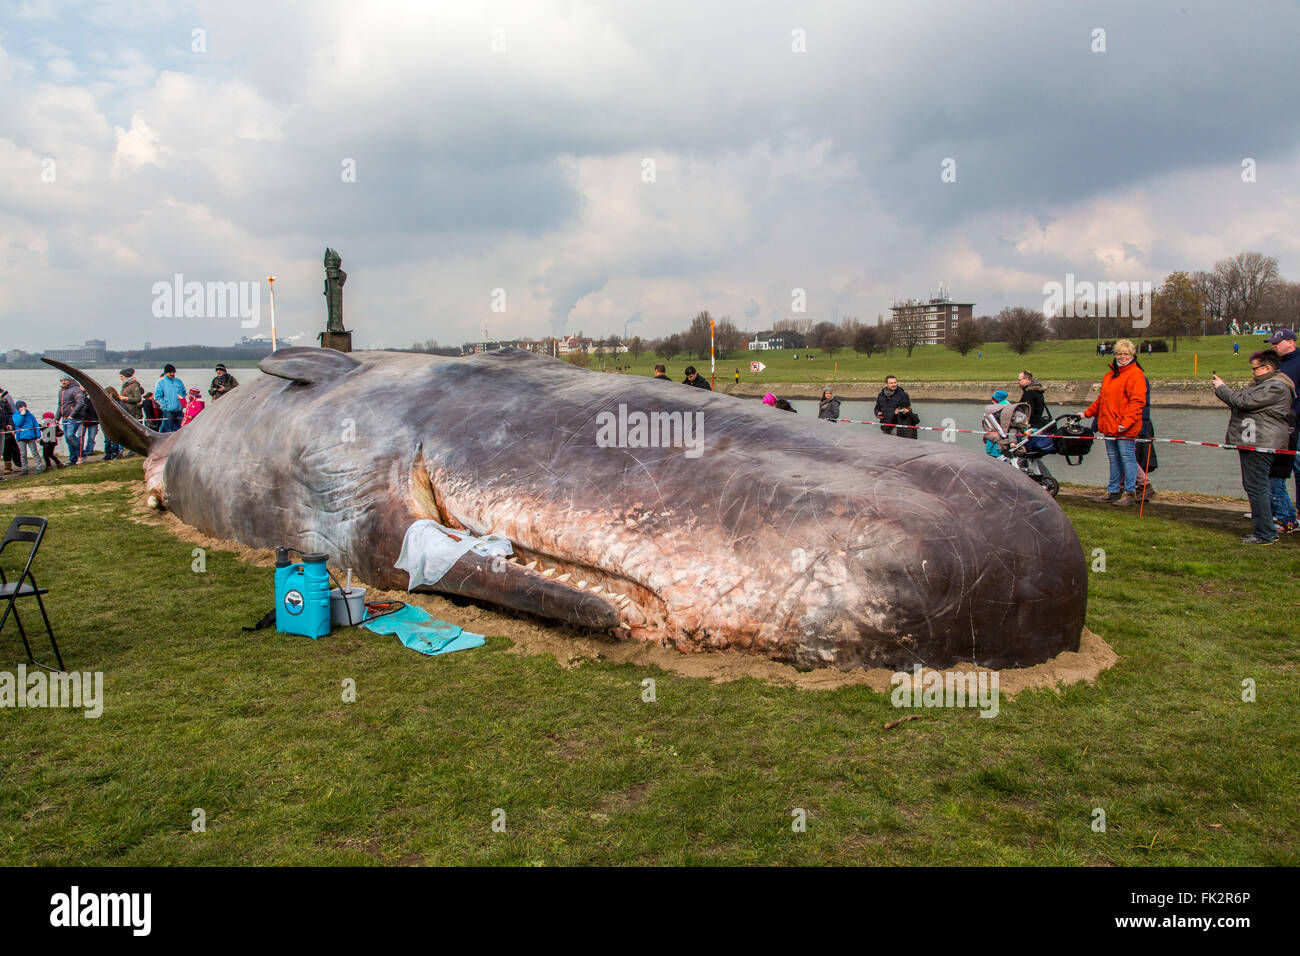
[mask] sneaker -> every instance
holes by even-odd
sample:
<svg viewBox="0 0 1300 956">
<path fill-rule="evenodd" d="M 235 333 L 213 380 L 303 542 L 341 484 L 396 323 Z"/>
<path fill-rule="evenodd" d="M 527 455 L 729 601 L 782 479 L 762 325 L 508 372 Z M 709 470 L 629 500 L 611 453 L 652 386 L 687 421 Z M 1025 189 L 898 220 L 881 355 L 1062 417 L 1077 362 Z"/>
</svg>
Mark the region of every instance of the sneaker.
<svg viewBox="0 0 1300 956">
<path fill-rule="evenodd" d="M 1276 539 L 1268 539 L 1262 538 L 1257 535 L 1252 533 L 1241 538 L 1243 544 L 1264 545 L 1270 545 L 1275 543 Z"/>
<path fill-rule="evenodd" d="M 1298 525 L 1296 521 L 1274 521 L 1274 529 L 1280 534 L 1287 534 L 1294 533 L 1297 529 Z"/>
<path fill-rule="evenodd" d="M 1111 503 L 1118 507 L 1125 507 L 1130 506 L 1138 502 L 1137 497 L 1132 493 L 1127 492 Z"/>
<path fill-rule="evenodd" d="M 1120 492 L 1107 492 L 1099 496 L 1095 496 L 1093 500 L 1101 502 L 1113 502 L 1118 500 L 1122 497 Z"/>
<path fill-rule="evenodd" d="M 1155 489 L 1149 484 L 1143 485 L 1139 485 L 1134 493 L 1139 499 L 1143 499 L 1148 501 L 1153 499 L 1156 495 Z"/>
</svg>

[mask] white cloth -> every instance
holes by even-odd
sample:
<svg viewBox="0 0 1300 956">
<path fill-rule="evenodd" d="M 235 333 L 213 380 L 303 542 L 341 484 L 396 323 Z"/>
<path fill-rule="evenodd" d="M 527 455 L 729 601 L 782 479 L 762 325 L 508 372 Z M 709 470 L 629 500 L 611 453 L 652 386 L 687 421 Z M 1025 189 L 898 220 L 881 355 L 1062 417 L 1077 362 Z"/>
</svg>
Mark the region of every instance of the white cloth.
<svg viewBox="0 0 1300 956">
<path fill-rule="evenodd" d="M 425 584 L 432 585 L 441 579 L 460 557 L 471 550 L 483 556 L 510 555 L 513 551 L 509 539 L 493 534 L 478 537 L 467 531 L 449 529 L 430 519 L 423 519 L 412 524 L 405 533 L 402 550 L 394 567 L 407 571 L 409 578 L 408 591 Z M 456 542 L 451 535 L 461 539 Z"/>
</svg>

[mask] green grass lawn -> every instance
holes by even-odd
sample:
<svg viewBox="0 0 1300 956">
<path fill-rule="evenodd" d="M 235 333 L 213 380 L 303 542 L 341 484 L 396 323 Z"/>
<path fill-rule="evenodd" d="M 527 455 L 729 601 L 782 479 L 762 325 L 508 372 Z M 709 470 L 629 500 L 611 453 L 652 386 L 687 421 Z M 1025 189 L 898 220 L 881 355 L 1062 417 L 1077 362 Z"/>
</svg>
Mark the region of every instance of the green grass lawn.
<svg viewBox="0 0 1300 956">
<path fill-rule="evenodd" d="M 1095 340 L 1040 341 L 1025 357 L 1014 353 L 1003 343 L 992 343 L 982 347 L 982 358 L 973 352 L 964 357 L 944 346 L 918 346 L 909 359 L 905 349 L 896 348 L 886 354 L 859 356 L 850 349 L 838 350 L 832 357 L 821 351 L 785 350 L 762 352 L 743 351 L 717 363 L 717 382 L 731 383 L 738 368 L 743 382 L 780 383 L 878 381 L 893 373 L 905 382 L 1013 381 L 1019 370 L 1026 367 L 1043 380 L 1100 380 L 1112 356 L 1097 356 Z M 1264 347 L 1262 337 L 1213 336 L 1196 339 L 1179 339 L 1178 352 L 1143 354 L 1138 359 L 1152 380 L 1202 380 L 1209 384 L 1211 372 L 1218 371 L 1225 379 L 1245 381 L 1250 378 L 1248 356 L 1253 350 Z M 653 375 L 653 365 L 664 360 L 645 352 L 634 360 L 629 355 L 605 358 L 607 370 L 618 364 L 629 365 L 634 374 Z M 708 377 L 709 361 L 680 355 L 667 362 L 670 376 L 677 381 L 684 379 L 684 368 L 692 363 Z M 750 373 L 750 362 L 761 361 L 768 367 L 761 373 Z M 1242 346 L 1239 356 L 1231 354 L 1234 340 Z M 599 368 L 599 359 L 592 358 L 592 368 Z"/>
<path fill-rule="evenodd" d="M 1112 643 L 1121 660 L 1094 685 L 1020 694 L 989 720 L 970 710 L 901 710 L 865 687 L 812 693 L 746 680 L 720 685 L 642 667 L 594 662 L 566 670 L 550 656 L 520 656 L 497 634 L 479 649 L 428 659 L 370 632 L 346 629 L 321 640 L 242 630 L 271 605 L 271 571 L 211 550 L 205 574 L 192 572 L 192 545 L 127 517 L 136 484 L 4 505 L 0 517 L 34 511 L 52 521 L 37 566 L 69 668 L 105 672 L 105 712 L 95 721 L 77 711 L 0 709 L 0 862 L 11 864 L 782 863 L 1137 865 L 1146 864 L 1296 864 L 1300 811 L 1300 756 L 1296 563 L 1300 540 L 1255 550 L 1236 543 L 1246 524 L 1238 515 L 1155 505 L 1143 520 L 1101 504 L 1065 503 L 1086 549 L 1105 548 L 1107 570 L 1091 577 L 1088 625 Z M 23 480 L 29 486 L 139 479 L 139 459 Z M 0 668 L 12 671 L 23 655 L 11 622 L 0 636 Z M 657 703 L 641 702 L 641 680 L 657 681 Z M 807 811 L 807 832 L 792 832 L 793 809 Z M 1256 682 L 1258 702 L 1241 701 L 1244 679 Z M 882 725 L 907 713 L 924 715 L 886 732 Z M 206 813 L 206 832 L 191 832 L 195 808 Z M 506 832 L 491 829 L 495 808 L 506 810 Z M 342 682 L 356 681 L 356 702 L 342 701 Z M 1106 832 L 1091 829 L 1095 807 L 1106 813 Z"/>
</svg>

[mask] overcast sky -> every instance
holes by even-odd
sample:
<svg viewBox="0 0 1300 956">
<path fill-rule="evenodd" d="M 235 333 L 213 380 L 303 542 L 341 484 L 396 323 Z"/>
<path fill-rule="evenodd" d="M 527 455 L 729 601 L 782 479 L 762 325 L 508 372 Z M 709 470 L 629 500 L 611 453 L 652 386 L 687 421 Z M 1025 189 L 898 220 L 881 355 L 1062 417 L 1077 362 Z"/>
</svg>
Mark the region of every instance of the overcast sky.
<svg viewBox="0 0 1300 956">
<path fill-rule="evenodd" d="M 792 289 L 806 290 L 807 318 L 886 315 L 894 297 L 927 297 L 941 281 L 983 315 L 1009 305 L 1041 306 L 1045 281 L 1151 280 L 1248 249 L 1278 256 L 1284 278 L 1300 279 L 1300 87 L 1296 82 L 1300 3 L 1279 2 L 813 2 L 399 2 L 236 0 L 201 3 L 13 1 L 0 12 L 0 348 L 44 349 L 103 337 L 115 349 L 178 343 L 226 344 L 269 329 L 263 277 L 276 274 L 277 328 L 309 345 L 325 321 L 322 257 L 327 244 L 343 255 L 346 321 L 359 347 L 476 340 L 485 321 L 494 339 L 571 332 L 659 335 L 683 328 L 701 308 L 755 331 L 791 314 Z M 154 284 L 180 274 L 189 282 L 260 282 L 260 328 L 242 328 L 239 317 L 156 317 Z M 955 182 L 942 182 L 944 159 L 955 160 Z M 1245 158 L 1254 160 L 1256 182 L 1242 182 Z M 493 312 L 493 289 L 504 290 L 504 312 Z"/>
</svg>

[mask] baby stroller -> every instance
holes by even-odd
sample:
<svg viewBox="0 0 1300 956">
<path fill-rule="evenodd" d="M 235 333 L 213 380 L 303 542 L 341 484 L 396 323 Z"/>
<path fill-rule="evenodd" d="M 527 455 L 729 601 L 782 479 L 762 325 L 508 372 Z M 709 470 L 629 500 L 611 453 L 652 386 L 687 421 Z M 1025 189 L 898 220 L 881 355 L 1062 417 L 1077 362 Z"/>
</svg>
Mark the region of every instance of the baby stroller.
<svg viewBox="0 0 1300 956">
<path fill-rule="evenodd" d="M 1051 431 L 1057 420 L 1050 421 L 1041 428 L 1035 429 L 1028 425 L 1032 407 L 1027 403 L 1007 403 L 986 405 L 983 423 L 985 429 L 984 438 L 996 452 L 999 460 L 1008 462 L 1044 488 L 1053 498 L 1059 493 L 1059 484 L 1043 461 L 1043 457 L 1056 451 L 1055 440 L 1042 438 L 1034 442 L 1035 433 Z"/>
</svg>

